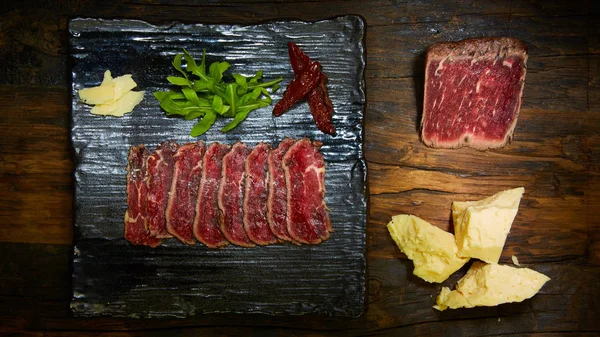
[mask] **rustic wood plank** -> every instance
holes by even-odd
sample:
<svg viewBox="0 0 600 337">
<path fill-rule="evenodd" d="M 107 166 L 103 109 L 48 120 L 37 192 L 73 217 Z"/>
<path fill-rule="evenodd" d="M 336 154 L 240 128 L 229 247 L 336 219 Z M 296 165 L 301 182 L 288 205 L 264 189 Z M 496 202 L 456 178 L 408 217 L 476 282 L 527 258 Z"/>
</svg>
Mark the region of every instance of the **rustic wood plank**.
<svg viewBox="0 0 600 337">
<path fill-rule="evenodd" d="M 589 28 L 586 16 L 580 15 L 554 16 L 523 16 L 513 15 L 510 21 L 510 35 L 521 39 L 527 44 L 530 57 L 568 55 L 582 55 L 587 54 L 587 50 L 589 39 Z"/>
<path fill-rule="evenodd" d="M 590 241 L 587 248 L 588 260 L 591 265 L 600 266 L 600 214 L 598 211 L 600 208 L 600 166 L 595 166 L 589 176 L 590 181 L 586 192 L 587 202 L 586 209 L 588 232 L 590 236 Z M 600 156 L 600 146 L 597 145 L 595 154 Z"/>
<path fill-rule="evenodd" d="M 555 0 L 548 1 L 540 0 L 526 1 L 528 0 L 517 0 L 515 1 L 511 1 L 511 5 L 510 12 L 512 16 L 550 16 L 583 15 L 589 14 L 590 10 L 591 1 L 587 0 L 581 1 L 578 6 L 573 6 L 573 4 L 565 1 Z"/>
<path fill-rule="evenodd" d="M 63 89 L 26 89 L 16 90 L 3 87 L 0 91 L 0 109 L 4 112 L 1 118 L 0 131 L 3 135 L 0 141 L 1 156 L 0 167 L 0 201 L 5 205 L 0 212 L 0 241 L 18 242 L 70 244 L 72 240 L 72 211 L 73 189 L 72 175 L 73 169 L 72 152 L 69 139 L 69 112 L 67 91 Z"/>
<path fill-rule="evenodd" d="M 589 90 L 587 99 L 590 112 L 591 111 L 597 112 L 600 111 L 600 44 L 598 48 L 595 55 L 589 57 L 589 71 L 588 80 Z"/>
<path fill-rule="evenodd" d="M 482 198 L 498 191 L 521 186 L 526 188 L 526 195 L 533 197 L 562 197 L 572 195 L 583 195 L 589 178 L 585 174 L 575 175 L 568 172 L 560 174 L 543 171 L 528 175 L 509 176 L 503 175 L 460 175 L 432 170 L 423 170 L 406 167 L 398 167 L 373 163 L 369 166 L 371 174 L 369 178 L 370 194 L 383 194 L 398 193 L 416 190 L 427 190 L 458 194 L 462 194 L 457 198 Z"/>
</svg>

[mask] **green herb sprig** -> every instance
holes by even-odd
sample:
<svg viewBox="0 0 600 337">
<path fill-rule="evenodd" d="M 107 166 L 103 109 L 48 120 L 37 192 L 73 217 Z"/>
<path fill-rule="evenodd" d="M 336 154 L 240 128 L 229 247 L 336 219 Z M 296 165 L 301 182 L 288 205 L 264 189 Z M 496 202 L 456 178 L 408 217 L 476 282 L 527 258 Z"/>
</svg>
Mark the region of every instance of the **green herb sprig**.
<svg viewBox="0 0 600 337">
<path fill-rule="evenodd" d="M 231 65 L 226 62 L 213 62 L 209 67 L 207 72 L 205 59 L 206 51 L 203 52 L 201 63 L 197 64 L 193 57 L 184 49 L 182 54 L 177 54 L 172 62 L 173 66 L 182 76 L 168 76 L 167 79 L 171 84 L 181 88 L 164 92 L 155 92 L 154 95 L 167 116 L 178 116 L 188 120 L 199 119 L 192 129 L 190 135 L 194 137 L 200 136 L 210 129 L 218 116 L 234 118 L 220 130 L 226 132 L 234 128 L 247 117 L 250 111 L 271 105 L 272 100 L 270 94 L 276 91 L 279 87 L 278 83 L 283 79 L 281 77 L 267 82 L 262 81 L 262 70 L 257 71 L 253 77 L 246 77 L 240 74 L 232 74 L 234 82 L 228 83 L 224 81 L 224 73 Z M 186 61 L 183 68 L 182 61 Z"/>
</svg>

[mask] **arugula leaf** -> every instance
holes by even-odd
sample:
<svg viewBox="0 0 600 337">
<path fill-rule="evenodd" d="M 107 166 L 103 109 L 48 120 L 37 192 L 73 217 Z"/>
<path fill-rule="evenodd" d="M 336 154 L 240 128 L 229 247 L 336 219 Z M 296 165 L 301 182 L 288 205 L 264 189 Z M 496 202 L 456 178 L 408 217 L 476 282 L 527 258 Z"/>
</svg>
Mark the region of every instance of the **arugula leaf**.
<svg viewBox="0 0 600 337">
<path fill-rule="evenodd" d="M 172 63 L 172 64 L 176 70 L 178 70 L 187 80 L 187 75 L 181 68 L 182 56 L 181 54 L 177 54 L 174 59 Z"/>
<path fill-rule="evenodd" d="M 260 79 L 262 79 L 263 74 L 262 70 L 260 70 L 255 73 L 255 75 L 249 80 L 250 84 L 257 84 Z"/>
<path fill-rule="evenodd" d="M 252 110 L 268 106 L 272 101 L 270 95 L 278 89 L 281 77 L 268 82 L 262 82 L 263 71 L 259 70 L 251 77 L 246 77 L 240 74 L 232 74 L 233 81 L 226 81 L 224 74 L 231 66 L 228 62 L 212 62 L 207 72 L 206 61 L 206 50 L 203 51 L 200 64 L 198 64 L 187 50 L 183 48 L 183 54 L 177 54 L 172 61 L 173 67 L 184 76 L 168 76 L 167 81 L 179 89 L 162 92 L 155 92 L 154 96 L 167 116 L 179 116 L 186 120 L 201 119 L 192 127 L 191 136 L 197 137 L 205 133 L 215 122 L 217 116 L 233 118 L 221 131 L 226 132 L 234 128 L 245 119 Z M 185 59 L 185 66 L 181 63 Z"/>
<path fill-rule="evenodd" d="M 206 61 L 205 63 L 206 50 L 203 50 L 202 59 L 200 66 L 198 67 L 199 75 L 199 76 L 204 75 L 206 75 Z"/>
<path fill-rule="evenodd" d="M 197 137 L 205 133 L 214 123 L 216 119 L 217 114 L 213 111 L 209 111 L 211 112 L 207 112 L 205 116 L 192 128 L 191 133 L 190 135 L 193 137 Z"/>
<path fill-rule="evenodd" d="M 156 99 L 160 102 L 162 101 L 171 95 L 172 91 L 168 91 L 170 92 L 156 92 L 153 94 Z"/>
<path fill-rule="evenodd" d="M 183 49 L 184 52 L 183 57 L 185 59 L 186 63 L 186 70 L 191 73 L 198 76 L 200 75 L 200 73 L 195 61 L 191 55 L 190 55 L 186 49 Z"/>
<path fill-rule="evenodd" d="M 236 113 L 236 109 L 238 102 L 239 98 L 237 94 L 237 84 L 232 83 L 227 85 L 226 89 L 225 94 L 223 97 L 230 107 L 230 110 L 229 117 L 234 117 Z"/>
<path fill-rule="evenodd" d="M 199 97 L 197 95 L 196 91 L 188 87 L 185 87 L 181 89 L 186 99 L 200 106 L 201 104 Z"/>
<path fill-rule="evenodd" d="M 238 87 L 237 89 L 237 93 L 238 95 L 242 95 L 246 94 L 248 90 L 248 86 L 247 79 L 245 76 L 238 74 L 233 74 L 233 76 L 235 80 Z"/>
<path fill-rule="evenodd" d="M 194 110 L 190 112 L 186 115 L 184 117 L 185 120 L 191 120 L 196 119 L 202 117 L 206 114 L 207 111 L 211 111 L 211 109 L 204 110 L 198 109 L 199 110 Z"/>
<path fill-rule="evenodd" d="M 223 74 L 230 66 L 230 64 L 226 62 L 218 62 L 218 61 L 211 64 L 209 69 L 210 75 L 214 80 L 215 83 L 221 83 L 223 78 Z"/>
<path fill-rule="evenodd" d="M 168 76 L 167 79 L 170 83 L 175 85 L 192 87 L 192 85 L 191 81 L 186 78 L 174 76 Z"/>
<path fill-rule="evenodd" d="M 215 112 L 221 115 L 224 115 L 230 108 L 230 106 L 226 105 L 223 104 L 223 101 L 221 97 L 217 95 L 215 95 L 213 99 L 212 108 Z"/>
<path fill-rule="evenodd" d="M 244 120 L 245 120 L 249 113 L 252 109 L 251 108 L 248 108 L 239 110 L 238 111 L 233 120 L 222 128 L 221 131 L 224 132 L 230 131 L 231 129 L 235 128 L 238 124 Z"/>
</svg>

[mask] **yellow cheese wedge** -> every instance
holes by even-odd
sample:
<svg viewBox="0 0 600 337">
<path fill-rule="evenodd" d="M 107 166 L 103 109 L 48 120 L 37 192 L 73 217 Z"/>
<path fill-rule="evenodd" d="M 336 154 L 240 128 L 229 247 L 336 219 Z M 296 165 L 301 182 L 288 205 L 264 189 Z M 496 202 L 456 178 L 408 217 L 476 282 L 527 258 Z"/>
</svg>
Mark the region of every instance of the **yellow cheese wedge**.
<svg viewBox="0 0 600 337">
<path fill-rule="evenodd" d="M 110 71 L 106 69 L 101 85 L 96 87 L 81 89 L 78 93 L 81 101 L 87 104 L 96 105 L 91 109 L 91 113 L 97 115 L 107 115 L 120 117 L 127 113 L 131 112 L 136 105 L 140 103 L 144 96 L 144 92 L 135 92 L 130 91 L 138 85 L 134 82 L 130 73 L 113 79 Z"/>
<path fill-rule="evenodd" d="M 114 85 L 110 84 L 95 87 L 87 88 L 79 90 L 78 94 L 81 101 L 87 104 L 95 105 L 96 104 L 101 104 L 113 100 L 114 96 Z"/>
<path fill-rule="evenodd" d="M 470 308 L 477 306 L 495 306 L 503 303 L 516 302 L 520 302 L 526 299 L 533 297 L 550 278 L 545 275 L 533 270 L 526 268 L 517 268 L 509 266 L 494 264 L 487 264 L 477 261 L 471 267 L 464 277 L 458 281 L 456 289 L 451 291 L 448 287 L 443 287 L 436 300 L 435 308 L 441 311 L 449 308 L 453 309 L 465 307 Z"/>
<path fill-rule="evenodd" d="M 131 112 L 136 105 L 140 103 L 143 98 L 145 91 L 129 91 L 123 95 L 120 99 L 116 101 L 112 101 L 105 104 L 96 105 L 91 109 L 91 113 L 97 115 L 108 115 L 113 116 L 120 117 L 127 113 Z"/>
<path fill-rule="evenodd" d="M 111 74 L 110 70 L 106 70 L 103 77 L 103 81 L 100 86 L 104 86 L 109 85 L 111 84 L 113 79 Z"/>
<path fill-rule="evenodd" d="M 136 82 L 132 79 L 132 74 L 127 74 L 113 79 L 112 82 L 114 86 L 114 95 L 113 100 L 117 100 L 121 98 L 125 94 L 130 91 L 137 86 Z"/>
<path fill-rule="evenodd" d="M 521 187 L 500 192 L 492 196 L 479 201 L 452 202 L 452 213 L 457 246 L 459 256 L 476 258 L 489 263 L 498 263 L 507 237 L 517 212 L 521 198 L 525 189 Z"/>
<path fill-rule="evenodd" d="M 409 215 L 395 215 L 387 226 L 391 236 L 400 249 L 414 264 L 414 274 L 428 282 L 442 282 L 448 278 L 451 274 L 462 267 L 470 259 L 457 256 L 457 248 L 455 239 L 453 235 L 415 216 Z"/>
</svg>

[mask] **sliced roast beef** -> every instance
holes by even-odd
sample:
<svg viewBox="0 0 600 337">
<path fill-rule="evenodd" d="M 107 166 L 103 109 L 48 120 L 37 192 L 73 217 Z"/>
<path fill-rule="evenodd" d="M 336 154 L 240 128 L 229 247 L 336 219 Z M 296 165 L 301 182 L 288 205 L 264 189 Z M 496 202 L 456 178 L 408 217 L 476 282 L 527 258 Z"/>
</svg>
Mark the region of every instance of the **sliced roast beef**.
<svg viewBox="0 0 600 337">
<path fill-rule="evenodd" d="M 518 118 L 526 71 L 527 53 L 526 46 L 517 38 L 477 38 L 454 42 L 437 43 L 428 49 L 426 63 L 424 104 L 421 127 L 422 131 L 421 136 L 424 143 L 431 147 L 452 148 L 467 146 L 482 150 L 502 147 L 511 139 Z"/>
<path fill-rule="evenodd" d="M 271 230 L 267 221 L 267 207 L 269 180 L 268 162 L 270 147 L 267 143 L 258 143 L 249 154 L 245 162 L 245 190 L 243 204 L 243 210 L 244 214 L 243 221 L 245 231 L 251 241 L 259 245 L 266 245 L 279 242 Z"/>
<path fill-rule="evenodd" d="M 229 151 L 230 147 L 224 144 L 212 143 L 207 149 L 203 158 L 202 171 L 193 227 L 196 239 L 210 248 L 216 248 L 223 247 L 229 244 L 229 243 L 221 231 L 220 226 L 220 215 L 218 203 L 218 193 L 221 179 L 223 158 Z"/>
<path fill-rule="evenodd" d="M 325 194 L 325 161 L 319 150 L 321 144 L 317 142 L 313 143 L 307 138 L 303 138 L 292 145 L 283 157 L 282 166 L 285 174 L 287 193 L 287 227 L 289 235 L 297 242 L 311 244 L 317 244 L 328 239 L 332 228 L 324 198 Z"/>
<path fill-rule="evenodd" d="M 185 144 L 179 148 L 174 156 L 174 169 L 169 200 L 166 211 L 167 231 L 172 235 L 187 244 L 191 245 L 195 244 L 193 229 L 193 224 L 195 216 L 199 187 L 202 174 L 203 158 L 206 148 L 203 140 L 198 142 Z"/>
<path fill-rule="evenodd" d="M 147 188 L 146 181 L 147 168 L 146 164 L 149 153 L 143 145 L 138 146 L 132 146 L 129 151 L 127 170 L 127 198 L 128 208 L 126 211 L 124 220 L 125 226 L 124 235 L 125 239 L 135 245 L 146 245 L 151 247 L 155 247 L 162 243 L 160 239 L 151 236 L 146 227 L 146 214 Z"/>
<path fill-rule="evenodd" d="M 147 164 L 148 177 L 146 182 L 148 190 L 147 195 L 148 202 L 147 207 L 148 212 L 147 225 L 151 235 L 160 238 L 167 238 L 172 237 L 168 232 L 166 226 L 166 209 L 169 197 L 173 174 L 174 156 L 177 150 L 178 146 L 174 141 L 168 141 L 159 145 L 155 151 L 148 157 Z"/>
<path fill-rule="evenodd" d="M 287 192 L 285 178 L 285 173 L 282 166 L 283 157 L 290 147 L 294 144 L 295 140 L 286 137 L 275 149 L 270 151 L 268 159 L 269 181 L 267 208 L 267 219 L 271 230 L 280 240 L 289 241 L 293 241 L 287 230 Z"/>
<path fill-rule="evenodd" d="M 223 164 L 221 182 L 219 189 L 218 201 L 221 218 L 220 225 L 223 233 L 229 242 L 236 245 L 246 247 L 250 247 L 254 246 L 245 231 L 243 223 L 243 205 L 245 186 L 245 161 L 250 151 L 244 143 L 238 142 L 232 146 L 232 150 L 223 157 Z"/>
</svg>

